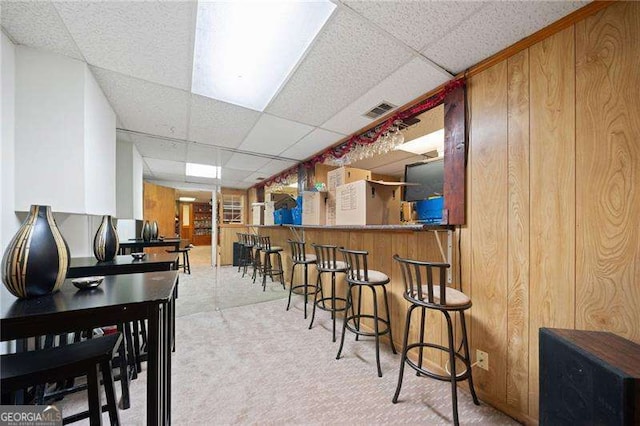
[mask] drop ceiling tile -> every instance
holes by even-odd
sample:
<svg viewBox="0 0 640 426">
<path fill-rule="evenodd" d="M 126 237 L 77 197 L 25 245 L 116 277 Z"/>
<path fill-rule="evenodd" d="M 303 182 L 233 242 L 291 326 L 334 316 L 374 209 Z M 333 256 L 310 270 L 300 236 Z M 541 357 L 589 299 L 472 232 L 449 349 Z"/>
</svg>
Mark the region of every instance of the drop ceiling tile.
<svg viewBox="0 0 640 426">
<path fill-rule="evenodd" d="M 278 154 L 287 148 L 294 144 L 304 136 L 313 130 L 314 127 L 266 114 L 264 113 L 239 147 L 242 150 L 274 155 Z"/>
<path fill-rule="evenodd" d="M 152 172 L 156 177 L 163 175 L 169 174 L 177 176 L 181 176 L 184 181 L 185 173 L 185 163 L 183 162 L 174 161 L 144 157 L 145 161 Z"/>
<path fill-rule="evenodd" d="M 246 154 L 240 153 L 234 153 L 230 158 L 225 164 L 224 166 L 230 168 L 236 169 L 238 170 L 255 171 L 266 164 L 270 161 L 268 158 Z"/>
<path fill-rule="evenodd" d="M 253 185 L 255 183 L 250 182 L 238 181 L 224 181 L 223 179 L 223 184 L 221 185 L 225 188 L 246 189 Z"/>
<path fill-rule="evenodd" d="M 25 45 L 72 57 L 78 59 L 82 59 L 82 55 L 52 3 L 48 2 L 25 1 L 19 2 L 10 2 L 2 1 L 0 17 L 2 26 L 15 42 Z"/>
<path fill-rule="evenodd" d="M 282 157 L 291 158 L 299 160 L 303 160 L 339 141 L 345 135 L 318 128 L 314 130 L 292 146 L 278 155 Z"/>
<path fill-rule="evenodd" d="M 323 124 L 322 127 L 346 134 L 350 134 L 370 124 L 375 121 L 363 115 L 382 101 L 389 102 L 397 106 L 401 106 L 437 87 L 453 77 L 436 68 L 422 58 L 416 57 L 403 66 L 366 93 Z"/>
<path fill-rule="evenodd" d="M 253 172 L 249 171 L 227 168 L 226 167 L 222 169 L 222 182 L 231 181 L 241 181 L 248 177 Z"/>
<path fill-rule="evenodd" d="M 366 21 L 347 8 L 339 7 L 319 35 L 305 58 L 269 106 L 266 111 L 275 115 L 308 124 L 319 125 L 352 102 L 410 59 L 412 53 L 407 47 L 376 30 Z"/>
<path fill-rule="evenodd" d="M 164 186 L 170 186 L 171 183 L 178 182 L 186 182 L 185 180 L 185 176 L 183 175 L 179 175 L 172 173 L 154 173 L 154 180 L 159 181 L 165 181 L 166 185 Z"/>
<path fill-rule="evenodd" d="M 89 64 L 146 80 L 186 90 L 190 89 L 196 10 L 197 2 L 98 1 L 73 1 L 55 3 L 56 8 Z"/>
<path fill-rule="evenodd" d="M 239 146 L 260 117 L 260 113 L 252 110 L 209 98 L 193 94 L 191 98 L 191 108 L 189 130 L 189 139 L 195 141 L 224 147 L 235 148 Z"/>
<path fill-rule="evenodd" d="M 184 91 L 152 83 L 100 68 L 89 67 L 103 90 L 109 101 L 127 129 L 157 135 L 182 139 L 186 139 L 187 127 L 187 117 L 189 94 Z"/>
<path fill-rule="evenodd" d="M 252 185 L 258 183 L 263 180 L 270 177 L 269 175 L 265 175 L 264 173 L 260 172 L 254 172 L 242 181 Z M 258 178 L 262 178 L 263 179 L 258 179 Z"/>
<path fill-rule="evenodd" d="M 537 31 L 586 4 L 585 2 L 554 1 L 519 1 L 513 2 L 502 1 L 491 3 L 481 9 L 451 32 L 437 40 L 422 51 L 425 56 L 454 73 L 460 72 Z"/>
<path fill-rule="evenodd" d="M 189 143 L 187 147 L 186 160 L 188 162 L 203 164 L 207 164 L 217 166 L 221 166 L 223 161 L 223 153 L 220 149 L 203 144 Z"/>
<path fill-rule="evenodd" d="M 272 176 L 293 166 L 298 163 L 292 161 L 276 160 L 271 160 L 266 164 L 255 171 L 267 175 L 266 177 Z"/>
<path fill-rule="evenodd" d="M 214 179 L 201 177 L 189 176 L 185 176 L 185 181 L 189 183 L 195 183 L 208 185 L 212 185 L 212 186 L 220 183 L 220 179 Z"/>
<path fill-rule="evenodd" d="M 137 149 L 143 157 L 166 160 L 182 161 L 186 161 L 187 144 L 183 142 L 169 140 L 162 138 L 156 138 L 148 136 L 133 134 L 131 134 L 130 137 Z"/>
<path fill-rule="evenodd" d="M 421 50 L 428 44 L 434 41 L 454 28 L 464 19 L 479 9 L 485 3 L 476 1 L 345 1 L 346 5 L 416 50 Z"/>
</svg>

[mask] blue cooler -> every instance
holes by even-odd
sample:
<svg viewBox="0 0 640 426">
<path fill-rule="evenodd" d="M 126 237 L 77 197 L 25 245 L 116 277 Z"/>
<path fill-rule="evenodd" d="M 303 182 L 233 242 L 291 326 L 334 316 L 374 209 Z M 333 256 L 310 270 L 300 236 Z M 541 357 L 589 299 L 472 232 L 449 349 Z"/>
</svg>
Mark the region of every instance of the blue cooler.
<svg viewBox="0 0 640 426">
<path fill-rule="evenodd" d="M 274 224 L 278 225 L 287 224 L 293 224 L 293 219 L 291 209 L 283 208 L 274 211 Z"/>
<path fill-rule="evenodd" d="M 438 197 L 434 197 L 427 200 L 416 201 L 415 207 L 418 219 L 420 222 L 436 224 L 440 224 L 442 220 L 442 216 L 444 197 L 440 196 Z"/>
</svg>

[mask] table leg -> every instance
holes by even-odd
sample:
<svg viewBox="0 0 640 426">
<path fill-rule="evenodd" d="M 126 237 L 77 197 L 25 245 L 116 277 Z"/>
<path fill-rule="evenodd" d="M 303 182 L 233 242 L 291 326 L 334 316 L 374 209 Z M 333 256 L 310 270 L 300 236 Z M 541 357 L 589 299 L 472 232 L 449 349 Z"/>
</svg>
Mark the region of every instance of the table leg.
<svg viewBox="0 0 640 426">
<path fill-rule="evenodd" d="M 147 351 L 148 357 L 147 361 L 148 365 L 147 390 L 147 425 L 160 425 L 162 418 L 160 414 L 160 404 L 161 394 L 160 390 L 161 382 L 161 369 L 160 369 L 162 345 L 160 339 L 160 320 L 161 310 L 160 305 L 154 305 L 149 309 L 148 324 Z"/>
</svg>

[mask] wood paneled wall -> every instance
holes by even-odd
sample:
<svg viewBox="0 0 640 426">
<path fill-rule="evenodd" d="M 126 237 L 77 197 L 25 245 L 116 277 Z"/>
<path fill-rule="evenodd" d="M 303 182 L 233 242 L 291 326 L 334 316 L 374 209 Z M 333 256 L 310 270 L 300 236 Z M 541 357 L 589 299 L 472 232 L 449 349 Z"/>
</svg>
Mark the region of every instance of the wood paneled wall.
<svg viewBox="0 0 640 426">
<path fill-rule="evenodd" d="M 640 343 L 640 132 L 640 2 L 616 2 L 607 8 L 472 77 L 468 83 L 471 121 L 468 173 L 468 225 L 458 232 L 462 239 L 462 270 L 465 289 L 472 297 L 472 348 L 489 352 L 491 371 L 473 370 L 481 397 L 520 419 L 534 421 L 538 415 L 538 330 L 541 326 L 610 331 Z"/>
<path fill-rule="evenodd" d="M 175 237 L 175 212 L 176 206 L 175 193 L 175 189 L 149 183 L 145 181 L 143 185 L 143 192 L 144 204 L 143 219 L 152 222 L 157 220 L 159 231 L 159 235 L 167 237 Z M 152 253 L 163 253 L 165 248 L 148 248 L 144 251 Z"/>
</svg>

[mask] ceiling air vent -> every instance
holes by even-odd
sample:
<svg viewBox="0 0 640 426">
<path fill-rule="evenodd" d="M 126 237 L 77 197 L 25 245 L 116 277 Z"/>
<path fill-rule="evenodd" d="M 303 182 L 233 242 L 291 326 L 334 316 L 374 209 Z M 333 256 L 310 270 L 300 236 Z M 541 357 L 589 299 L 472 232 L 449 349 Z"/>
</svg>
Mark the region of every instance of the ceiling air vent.
<svg viewBox="0 0 640 426">
<path fill-rule="evenodd" d="M 396 106 L 386 101 L 384 101 L 379 104 L 363 115 L 372 119 L 376 119 L 382 116 L 396 107 Z"/>
<path fill-rule="evenodd" d="M 257 176 L 256 181 L 261 181 L 265 179 L 264 177 L 258 177 Z"/>
</svg>

